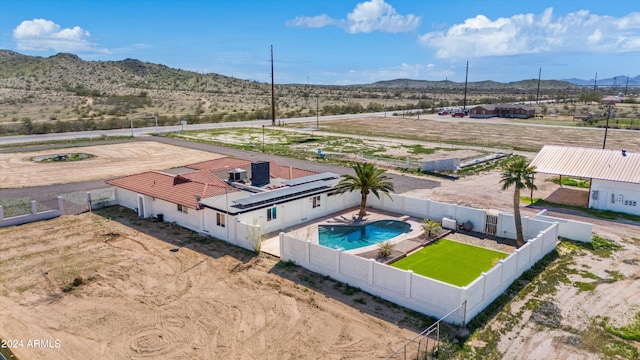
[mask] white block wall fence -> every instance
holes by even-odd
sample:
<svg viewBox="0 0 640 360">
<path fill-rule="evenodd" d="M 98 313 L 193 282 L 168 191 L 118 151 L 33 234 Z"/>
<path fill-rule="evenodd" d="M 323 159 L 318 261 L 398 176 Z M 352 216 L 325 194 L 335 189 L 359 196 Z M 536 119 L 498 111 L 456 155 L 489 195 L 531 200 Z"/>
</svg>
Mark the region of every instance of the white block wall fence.
<svg viewBox="0 0 640 360">
<path fill-rule="evenodd" d="M 527 243 L 467 286 L 458 287 L 377 262 L 372 259 L 366 259 L 338 250 L 328 248 L 289 236 L 284 233 L 280 233 L 280 252 L 282 261 L 292 261 L 307 269 L 359 288 L 367 292 L 419 312 L 438 318 L 442 317 L 460 305 L 466 304 L 447 318 L 450 323 L 463 324 L 468 322 L 506 290 L 516 279 L 548 253 L 555 249 L 558 233 L 558 224 L 546 221 L 523 218 L 523 228 L 528 239 Z M 383 197 L 379 200 L 371 198 L 371 205 L 375 208 L 423 218 L 438 219 L 445 217 L 453 218 L 460 223 L 472 221 L 474 231 L 483 231 L 485 211 L 477 209 L 396 195 L 392 195 L 393 201 Z M 508 238 L 515 238 L 513 217 L 502 214 L 498 223 L 498 234 L 506 234 Z"/>
<path fill-rule="evenodd" d="M 57 209 L 46 210 L 38 212 L 37 209 L 37 205 L 36 201 L 31 201 L 31 213 L 29 214 L 20 215 L 6 218 L 4 216 L 4 210 L 2 206 L 0 206 L 0 227 L 5 227 L 19 225 L 37 221 L 52 219 L 61 215 L 63 210 L 63 200 L 61 197 L 57 197 Z"/>
<path fill-rule="evenodd" d="M 548 209 L 544 209 L 535 216 L 535 219 L 552 222 L 558 222 L 558 236 L 572 240 L 584 242 L 590 242 L 592 237 L 592 232 L 593 224 L 589 223 L 572 220 L 569 220 L 545 215 Z"/>
</svg>

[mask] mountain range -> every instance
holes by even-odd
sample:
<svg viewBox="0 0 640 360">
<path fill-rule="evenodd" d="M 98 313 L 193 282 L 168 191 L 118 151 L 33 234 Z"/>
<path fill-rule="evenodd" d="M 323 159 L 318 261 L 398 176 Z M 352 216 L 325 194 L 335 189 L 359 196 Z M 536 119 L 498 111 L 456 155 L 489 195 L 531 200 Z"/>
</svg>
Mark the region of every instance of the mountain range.
<svg viewBox="0 0 640 360">
<path fill-rule="evenodd" d="M 633 77 L 623 75 L 619 75 L 610 78 L 600 79 L 595 78 L 588 80 L 579 79 L 573 78 L 561 80 L 563 81 L 580 86 L 594 86 L 594 82 L 596 86 L 611 86 L 615 87 L 636 86 L 640 86 L 640 75 Z"/>
</svg>

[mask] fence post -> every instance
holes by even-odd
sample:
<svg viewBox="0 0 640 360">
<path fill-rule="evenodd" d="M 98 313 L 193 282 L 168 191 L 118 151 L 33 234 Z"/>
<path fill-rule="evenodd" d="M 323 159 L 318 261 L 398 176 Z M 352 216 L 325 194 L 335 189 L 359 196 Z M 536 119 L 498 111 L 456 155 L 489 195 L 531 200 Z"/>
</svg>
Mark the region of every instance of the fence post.
<svg viewBox="0 0 640 360">
<path fill-rule="evenodd" d="M 58 203 L 58 209 L 61 213 L 64 209 L 63 200 L 61 196 L 59 196 L 57 197 Z"/>
<path fill-rule="evenodd" d="M 37 214 L 37 204 L 35 200 L 32 200 L 31 203 L 31 214 L 33 215 Z"/>
<path fill-rule="evenodd" d="M 369 259 L 368 270 L 368 283 L 369 285 L 373 285 L 374 277 L 374 267 L 375 259 Z"/>
<path fill-rule="evenodd" d="M 281 260 L 284 256 L 284 237 L 285 233 L 284 232 L 280 232 L 279 235 L 279 248 Z"/>
<path fill-rule="evenodd" d="M 412 278 L 413 272 L 412 270 L 408 270 L 406 271 L 405 282 L 405 296 L 406 298 L 410 298 L 411 296 Z"/>
<path fill-rule="evenodd" d="M 88 211 L 91 212 L 92 210 L 92 197 L 91 192 L 87 192 L 87 197 Z"/>
</svg>

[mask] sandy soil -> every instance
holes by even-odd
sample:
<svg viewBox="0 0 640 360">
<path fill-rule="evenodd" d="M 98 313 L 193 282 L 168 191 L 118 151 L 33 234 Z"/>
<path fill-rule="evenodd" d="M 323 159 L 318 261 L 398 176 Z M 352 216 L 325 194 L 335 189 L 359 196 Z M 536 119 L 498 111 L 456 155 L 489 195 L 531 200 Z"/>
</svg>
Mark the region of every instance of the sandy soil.
<svg viewBox="0 0 640 360">
<path fill-rule="evenodd" d="M 17 157 L 15 153 L 0 154 L 0 183 L 3 188 L 16 188 L 66 183 L 128 175 L 150 170 L 159 170 L 186 165 L 191 163 L 223 157 L 223 155 L 158 143 L 154 141 L 146 141 L 124 144 L 102 145 L 21 153 Z M 51 162 L 37 162 L 30 159 L 36 156 L 75 153 L 80 152 L 95 155 L 95 157 L 79 161 Z"/>
<path fill-rule="evenodd" d="M 131 211 L 112 208 L 102 213 L 67 216 L 14 228 L 0 229 L 3 245 L 0 250 L 0 333 L 4 339 L 21 339 L 25 345 L 14 350 L 19 359 L 141 359 L 145 358 L 168 359 L 366 359 L 385 357 L 409 339 L 424 325 L 404 310 L 363 293 L 346 294 L 332 281 L 298 268 L 277 267 L 276 258 L 256 257 L 251 253 L 207 238 L 201 238 L 183 229 L 136 219 Z M 27 347 L 29 339 L 50 339 L 50 348 Z M 83 278 L 83 284 L 68 292 L 60 290 L 78 276 Z"/>
</svg>

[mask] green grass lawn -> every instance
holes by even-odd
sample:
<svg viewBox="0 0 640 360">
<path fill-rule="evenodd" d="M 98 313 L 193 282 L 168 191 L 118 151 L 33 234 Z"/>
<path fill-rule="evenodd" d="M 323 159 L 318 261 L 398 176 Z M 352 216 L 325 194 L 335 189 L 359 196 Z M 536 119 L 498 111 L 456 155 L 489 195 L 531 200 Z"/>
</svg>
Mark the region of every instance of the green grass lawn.
<svg viewBox="0 0 640 360">
<path fill-rule="evenodd" d="M 429 245 L 415 253 L 408 256 L 392 264 L 391 266 L 406 270 L 411 270 L 415 273 L 431 278 L 439 280 L 457 286 L 465 286 L 490 269 L 500 260 L 508 256 L 509 254 L 482 248 L 449 240 L 443 239 L 434 244 Z"/>
</svg>

